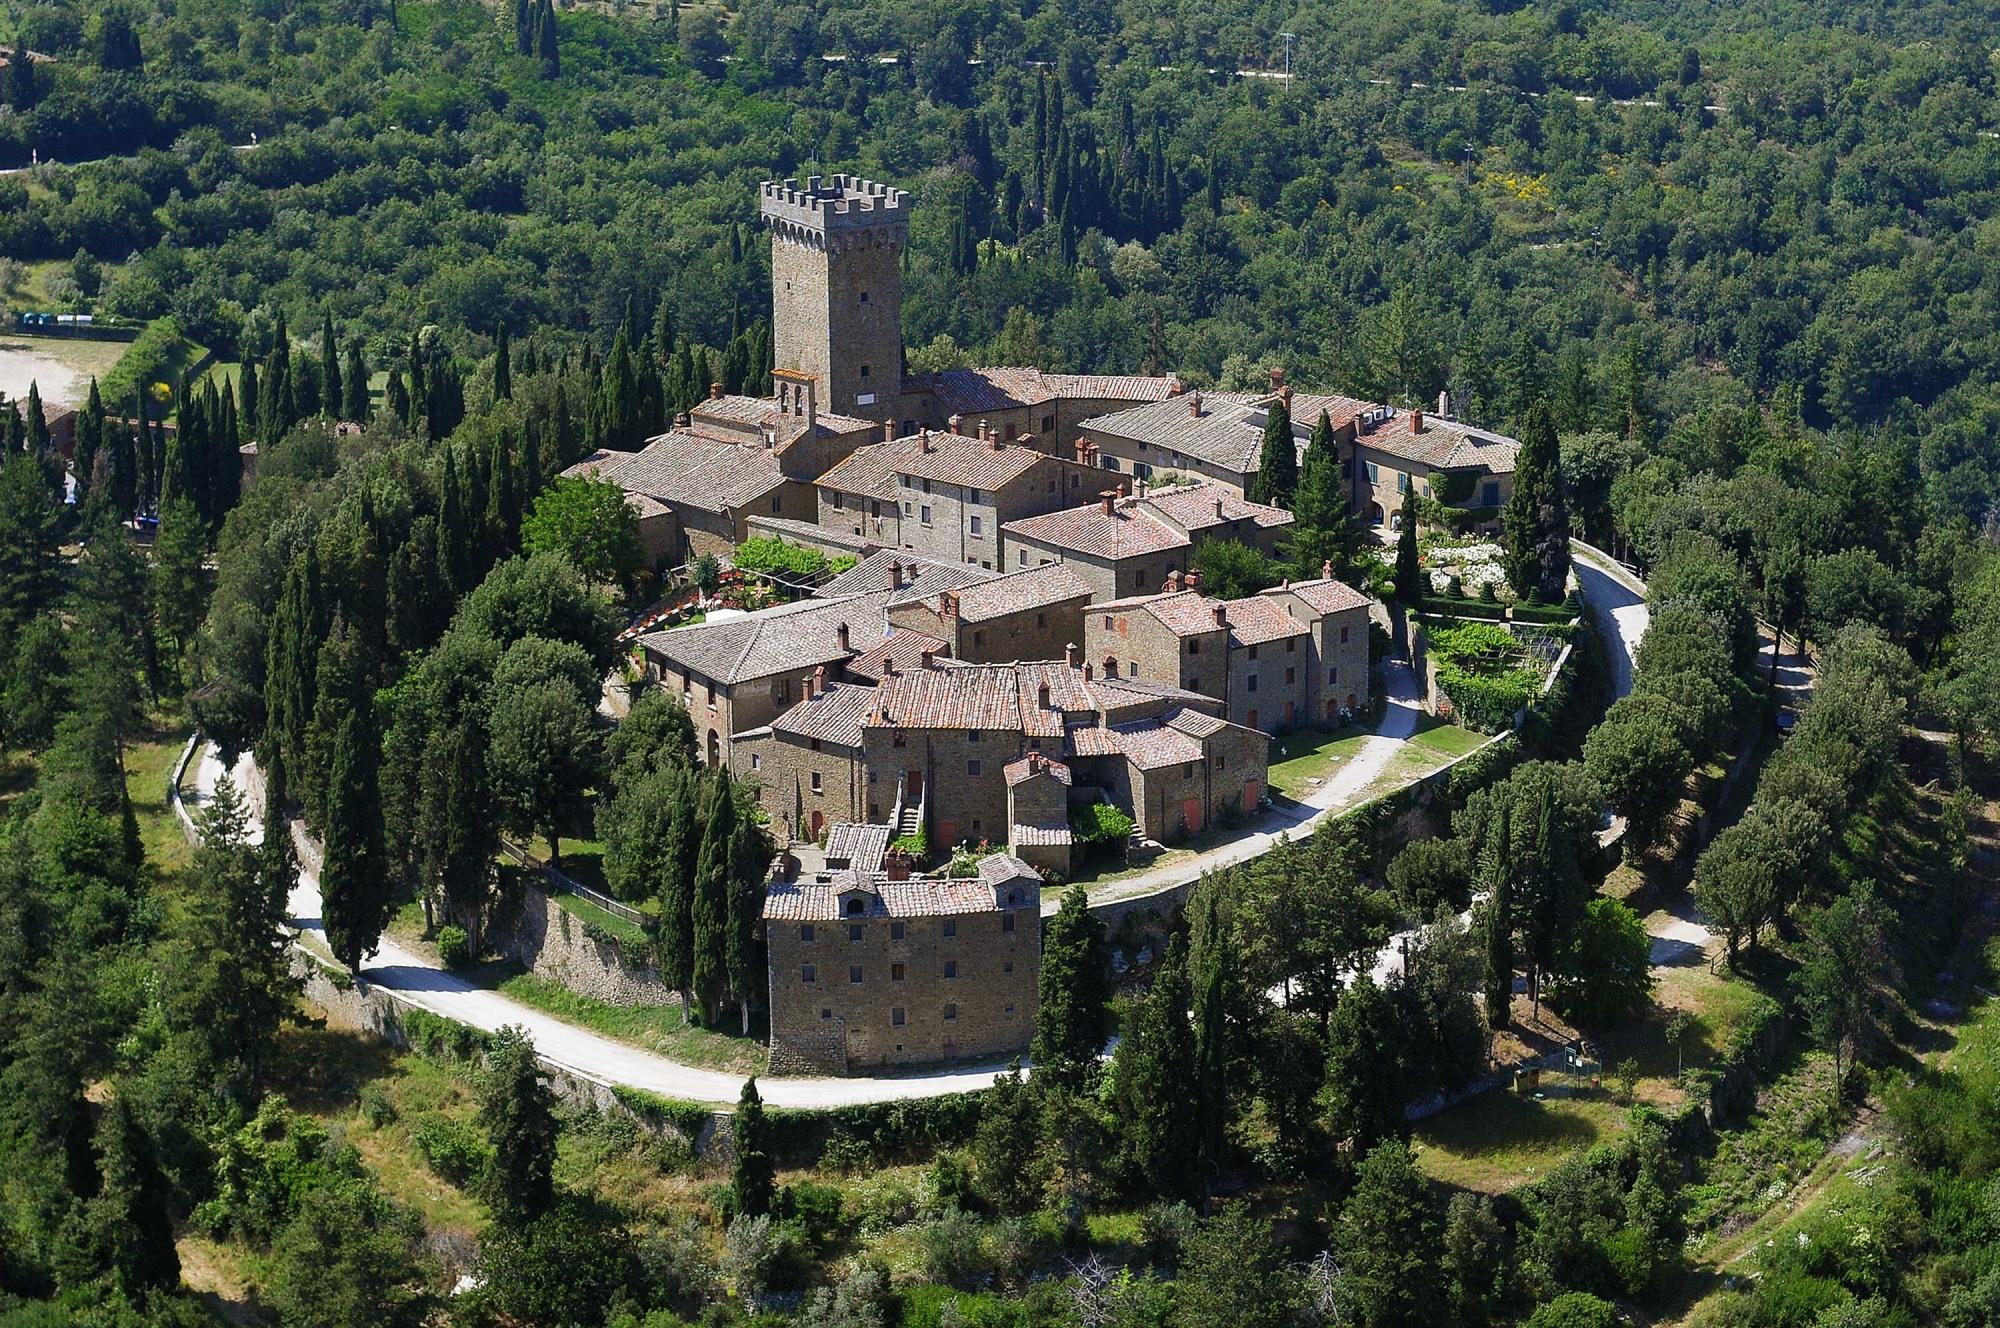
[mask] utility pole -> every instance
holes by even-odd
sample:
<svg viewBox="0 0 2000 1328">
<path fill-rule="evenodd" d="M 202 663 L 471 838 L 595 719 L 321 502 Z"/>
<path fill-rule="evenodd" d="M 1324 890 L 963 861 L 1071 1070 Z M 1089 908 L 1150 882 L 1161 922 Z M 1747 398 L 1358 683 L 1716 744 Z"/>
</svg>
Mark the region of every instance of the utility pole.
<svg viewBox="0 0 2000 1328">
<path fill-rule="evenodd" d="M 1287 89 L 1292 87 L 1292 58 L 1293 46 L 1297 39 L 1296 34 L 1283 31 L 1280 35 L 1284 42 L 1285 54 L 1285 71 L 1284 75 Z"/>
</svg>

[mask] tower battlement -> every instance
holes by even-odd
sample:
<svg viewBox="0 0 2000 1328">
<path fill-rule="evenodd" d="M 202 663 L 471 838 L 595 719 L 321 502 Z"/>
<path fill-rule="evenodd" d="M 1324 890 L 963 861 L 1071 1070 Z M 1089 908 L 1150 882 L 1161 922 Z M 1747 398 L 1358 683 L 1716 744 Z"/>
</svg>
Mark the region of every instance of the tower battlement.
<svg viewBox="0 0 2000 1328">
<path fill-rule="evenodd" d="M 900 188 L 845 174 L 836 174 L 830 177 L 809 176 L 802 186 L 797 179 L 762 182 L 760 216 L 778 233 L 796 238 L 890 227 L 904 230 L 908 225 L 909 194 Z"/>
</svg>

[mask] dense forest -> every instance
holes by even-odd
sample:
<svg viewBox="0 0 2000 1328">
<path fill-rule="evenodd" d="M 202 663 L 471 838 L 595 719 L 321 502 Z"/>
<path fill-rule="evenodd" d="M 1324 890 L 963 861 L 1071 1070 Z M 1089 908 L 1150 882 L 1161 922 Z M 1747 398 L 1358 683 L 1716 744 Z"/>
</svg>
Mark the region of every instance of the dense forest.
<svg viewBox="0 0 2000 1328">
<path fill-rule="evenodd" d="M 0 412 L 0 1324 L 462 1324 L 1173 1325 L 1611 1324 L 1621 1312 L 1745 1328 L 2000 1322 L 1992 1012 L 1963 1010 L 1991 982 L 1991 744 L 2000 737 L 1999 399 L 2000 269 L 1988 240 L 2000 187 L 1990 15 L 1947 6 L 1653 3 L 1275 7 L 590 4 L 335 1 L 51 4 L 0 4 L 0 166 L 57 161 L 0 177 L 0 286 L 146 324 L 237 367 L 218 380 L 125 384 L 80 412 L 72 506 L 38 394 Z M 1516 736 L 1453 771 L 1423 816 L 1347 820 L 1204 881 L 1138 984 L 1111 983 L 1111 937 L 1072 892 L 1047 927 L 1035 1069 L 975 1098 L 803 1121 L 742 1099 L 727 1164 L 695 1159 L 678 1134 L 555 1101 L 524 1038 L 412 1021 L 407 1054 L 360 1049 L 302 1008 L 281 929 L 297 877 L 289 821 L 319 837 L 329 970 L 347 981 L 400 910 L 477 961 L 500 841 L 597 834 L 611 891 L 654 910 L 653 957 L 706 1035 L 751 1024 L 763 973 L 753 932 L 770 842 L 734 780 L 698 769 L 680 707 L 645 701 L 610 735 L 592 717 L 625 610 L 656 588 L 617 490 L 557 475 L 597 445 L 632 446 L 717 381 L 757 392 L 771 367 L 759 179 L 844 168 L 916 191 L 903 314 L 912 365 L 1033 364 L 1248 387 L 1280 363 L 1295 382 L 1454 413 L 1520 434 L 1528 461 L 1506 523 L 1510 576 L 1561 592 L 1570 531 L 1624 555 L 1649 578 L 1652 623 L 1618 702 L 1585 622 L 1570 679 Z M 1519 1185 L 1440 1169 L 1452 1136 L 1407 1114 L 1472 1086 L 1498 1038 L 1544 1020 L 1655 1049 L 1665 1069 L 1631 1068 L 1614 1121 Z M 1738 1011 L 1666 1014 L 1632 884 L 1691 897 L 1721 939 L 1706 994 Z M 158 791 L 190 725 L 264 769 L 259 797 L 222 785 L 190 853 Z M 1810 648 L 1815 691 L 1781 741 L 1770 633 Z M 1348 974 L 1406 928 L 1405 972 L 1380 984 Z M 1598 850 L 1604 808 L 1623 819 L 1623 866 Z M 1396 580 L 1419 602 L 1414 519 Z M 632 1113 L 672 1124 L 688 1105 L 630 1099 Z M 1791 1189 L 1829 1157 L 1870 1165 Z M 127 538 L 135 514 L 160 518 L 150 549 Z"/>
</svg>

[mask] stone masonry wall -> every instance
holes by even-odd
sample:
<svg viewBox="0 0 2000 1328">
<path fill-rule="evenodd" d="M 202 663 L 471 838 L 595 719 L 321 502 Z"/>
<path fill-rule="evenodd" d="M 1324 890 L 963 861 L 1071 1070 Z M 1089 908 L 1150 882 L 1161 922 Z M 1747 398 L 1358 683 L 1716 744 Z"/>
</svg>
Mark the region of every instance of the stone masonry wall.
<svg viewBox="0 0 2000 1328">
<path fill-rule="evenodd" d="M 523 887 L 516 898 L 503 904 L 487 927 L 486 942 L 494 952 L 522 963 L 533 973 L 587 997 L 620 1007 L 678 1005 L 681 997 L 661 980 L 656 967 L 648 960 L 637 961 L 620 947 L 587 936 L 584 923 L 539 889 Z"/>
</svg>

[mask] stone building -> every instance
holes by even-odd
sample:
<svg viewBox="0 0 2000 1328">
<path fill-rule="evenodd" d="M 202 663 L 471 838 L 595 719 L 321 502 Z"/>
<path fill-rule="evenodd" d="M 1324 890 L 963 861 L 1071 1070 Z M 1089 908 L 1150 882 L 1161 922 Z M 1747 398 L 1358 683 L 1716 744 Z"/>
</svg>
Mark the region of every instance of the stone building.
<svg viewBox="0 0 2000 1328">
<path fill-rule="evenodd" d="M 1289 584 L 1227 602 L 1182 588 L 1177 575 L 1171 575 L 1163 592 L 1094 604 L 1085 618 L 1084 656 L 1108 677 L 1157 681 L 1219 700 L 1231 722 L 1272 733 L 1303 724 L 1332 724 L 1343 711 L 1357 714 L 1369 704 L 1369 598 L 1330 578 Z"/>
<path fill-rule="evenodd" d="M 1049 456 L 1027 444 L 1006 441 L 984 424 L 976 434 L 923 430 L 911 436 L 866 446 L 830 468 L 818 481 L 820 524 L 933 558 L 960 561 L 996 571 L 1008 567 L 1002 527 L 1007 523 L 1076 504 L 1086 498 L 1099 477 L 1091 467 Z"/>
<path fill-rule="evenodd" d="M 807 881 L 772 884 L 763 911 L 770 994 L 770 1063 L 773 1073 L 845 1074 L 870 1069 L 1005 1057 L 1025 1049 L 1034 1033 L 1041 950 L 1039 876 L 1029 865 L 1004 853 L 981 859 L 972 878 L 921 877 L 901 880 L 852 869 Z"/>
<path fill-rule="evenodd" d="M 759 800 L 781 842 L 817 842 L 833 825 L 867 822 L 870 802 L 862 760 L 861 725 L 874 701 L 871 686 L 826 682 L 823 665 L 803 687 L 804 698 L 762 727 L 736 732 L 728 744 L 728 764 L 738 779 L 755 782 Z"/>
<path fill-rule="evenodd" d="M 1073 776 L 1068 765 L 1035 751 L 1003 767 L 1008 791 L 1008 850 L 1042 871 L 1067 877 L 1072 868 L 1073 833 L 1069 818 Z"/>
<path fill-rule="evenodd" d="M 1515 440 L 1418 410 L 1400 411 L 1378 406 L 1361 417 L 1352 447 L 1353 506 L 1371 527 L 1392 531 L 1400 529 L 1400 509 L 1405 491 L 1414 486 L 1422 497 L 1433 498 L 1449 506 L 1478 511 L 1483 517 L 1474 528 L 1487 534 L 1499 531 L 1501 510 L 1511 497 L 1519 444 Z"/>
<path fill-rule="evenodd" d="M 1271 390 L 1262 394 L 1189 392 L 1084 421 L 1079 434 L 1103 468 L 1150 480 L 1174 476 L 1205 479 L 1245 494 L 1258 468 L 1271 406 L 1280 401 L 1288 403 L 1295 446 L 1302 457 L 1321 412 L 1327 413 L 1343 457 L 1356 432 L 1356 420 L 1371 408 L 1369 403 L 1341 396 L 1295 392 L 1283 382 L 1282 370 L 1272 370 Z"/>
<path fill-rule="evenodd" d="M 1095 600 L 1117 599 L 1157 589 L 1170 574 L 1187 573 L 1194 543 L 1211 538 L 1234 540 L 1273 554 L 1294 518 L 1281 508 L 1247 502 L 1235 488 L 1212 482 L 1156 487 L 1137 479 L 1133 496 L 1105 494 L 1088 504 L 1011 522 L 1005 528 L 1013 565 L 1019 568 L 1062 563 L 1091 588 Z"/>
<path fill-rule="evenodd" d="M 1062 564 L 1049 564 L 1003 575 L 955 589 L 892 601 L 887 612 L 893 637 L 911 631 L 936 641 L 935 653 L 974 663 L 1060 658 L 1066 645 L 1081 639 L 1085 609 L 1092 589 Z"/>
</svg>

